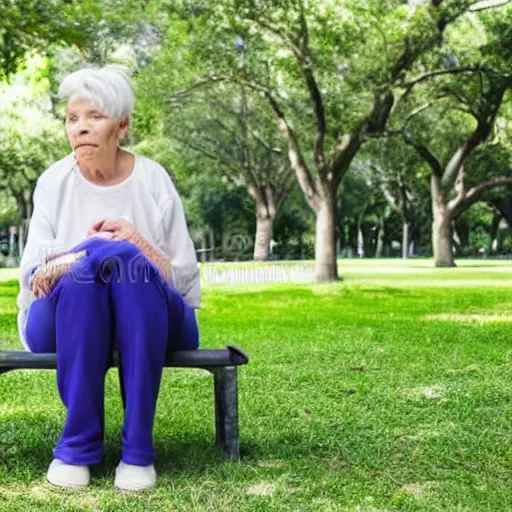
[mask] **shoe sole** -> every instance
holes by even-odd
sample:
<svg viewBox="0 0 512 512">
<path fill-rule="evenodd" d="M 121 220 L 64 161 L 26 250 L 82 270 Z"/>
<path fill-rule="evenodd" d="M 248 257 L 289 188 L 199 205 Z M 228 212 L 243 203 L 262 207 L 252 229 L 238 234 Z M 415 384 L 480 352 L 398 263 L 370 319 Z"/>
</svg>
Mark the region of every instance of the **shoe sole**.
<svg viewBox="0 0 512 512">
<path fill-rule="evenodd" d="M 149 486 L 139 487 L 122 487 L 118 485 L 114 485 L 115 489 L 120 491 L 129 492 L 140 492 L 146 490 L 148 490 L 154 488 L 156 484 L 153 484 Z"/>
<path fill-rule="evenodd" d="M 48 483 L 56 487 L 74 488 L 78 489 L 79 488 L 83 488 L 87 487 L 90 483 L 82 484 L 70 484 L 66 482 L 60 481 L 51 481 L 47 479 Z"/>
</svg>

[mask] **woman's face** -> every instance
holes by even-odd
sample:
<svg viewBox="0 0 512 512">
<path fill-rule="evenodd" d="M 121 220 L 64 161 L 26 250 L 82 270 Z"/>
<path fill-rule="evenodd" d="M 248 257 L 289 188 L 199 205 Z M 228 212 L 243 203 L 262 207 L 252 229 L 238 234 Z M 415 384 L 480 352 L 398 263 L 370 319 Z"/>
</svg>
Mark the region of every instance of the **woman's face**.
<svg viewBox="0 0 512 512">
<path fill-rule="evenodd" d="M 117 147 L 118 141 L 124 137 L 128 130 L 128 119 L 124 119 L 120 121 L 110 118 L 105 114 L 93 103 L 88 100 L 81 99 L 77 99 L 72 101 L 68 104 L 65 124 L 66 128 L 66 132 L 72 148 L 78 160 L 83 162 L 87 160 L 96 160 L 102 157 L 115 154 Z"/>
</svg>

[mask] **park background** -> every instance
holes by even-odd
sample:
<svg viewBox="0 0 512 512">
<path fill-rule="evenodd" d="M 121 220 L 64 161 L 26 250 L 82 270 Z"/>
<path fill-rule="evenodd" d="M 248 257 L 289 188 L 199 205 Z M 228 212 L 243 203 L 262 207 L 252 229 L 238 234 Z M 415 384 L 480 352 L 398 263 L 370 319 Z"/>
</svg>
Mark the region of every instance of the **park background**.
<svg viewBox="0 0 512 512">
<path fill-rule="evenodd" d="M 210 380 L 197 371 L 165 372 L 155 430 L 160 481 L 157 490 L 141 496 L 120 495 L 112 490 L 122 414 L 115 372 L 108 374 L 106 458 L 93 474 L 93 487 L 79 494 L 56 490 L 44 483 L 44 474 L 64 417 L 52 373 L 16 372 L 0 379 L 0 510 L 186 510 L 509 511 L 512 503 L 512 358 L 511 237 L 512 219 L 512 2 L 504 0 L 364 0 L 359 2 L 340 0 L 125 0 L 0 0 L 0 213 L 2 266 L 0 290 L 0 347 L 19 348 L 16 327 L 17 264 L 24 245 L 37 177 L 52 163 L 70 152 L 63 125 L 65 111 L 56 94 L 61 78 L 86 63 L 127 65 L 133 72 L 136 106 L 126 147 L 155 159 L 167 169 L 180 193 L 201 264 L 204 297 L 200 320 L 203 347 L 240 344 L 252 359 L 240 375 L 241 464 L 222 463 L 214 451 Z"/>
</svg>

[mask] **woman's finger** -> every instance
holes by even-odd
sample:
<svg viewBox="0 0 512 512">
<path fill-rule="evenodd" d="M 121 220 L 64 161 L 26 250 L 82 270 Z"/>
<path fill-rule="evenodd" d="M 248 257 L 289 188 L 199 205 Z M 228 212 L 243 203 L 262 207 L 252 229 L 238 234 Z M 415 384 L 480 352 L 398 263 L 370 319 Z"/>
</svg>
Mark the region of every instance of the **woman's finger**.
<svg viewBox="0 0 512 512">
<path fill-rule="evenodd" d="M 117 231 L 121 228 L 120 227 L 119 223 L 115 220 L 105 220 L 101 226 L 101 231 L 108 231 L 112 232 Z"/>
<path fill-rule="evenodd" d="M 97 221 L 90 226 L 87 232 L 87 237 L 93 236 L 95 234 L 101 231 L 102 228 L 105 221 L 105 219 L 100 219 L 102 220 Z"/>
<path fill-rule="evenodd" d="M 101 231 L 102 228 L 104 223 L 106 222 L 106 219 L 101 219 L 93 224 L 90 228 L 96 232 Z"/>
</svg>

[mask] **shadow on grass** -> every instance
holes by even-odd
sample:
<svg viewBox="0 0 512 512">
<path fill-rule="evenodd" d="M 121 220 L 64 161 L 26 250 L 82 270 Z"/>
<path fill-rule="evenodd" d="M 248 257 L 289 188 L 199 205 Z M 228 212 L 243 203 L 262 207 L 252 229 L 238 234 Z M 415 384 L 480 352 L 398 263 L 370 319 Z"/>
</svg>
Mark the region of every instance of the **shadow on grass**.
<svg viewBox="0 0 512 512">
<path fill-rule="evenodd" d="M 189 475 L 201 476 L 207 467 L 214 465 L 222 460 L 215 448 L 214 440 L 206 436 L 189 436 L 176 438 L 170 433 L 167 437 L 155 436 L 154 445 L 157 456 L 156 465 L 159 474 L 178 474 L 185 473 Z M 93 468 L 94 474 L 99 477 L 110 475 L 119 462 L 121 455 L 121 442 L 119 438 L 114 436 L 107 436 L 104 447 L 105 451 L 102 463 Z"/>
<path fill-rule="evenodd" d="M 0 464 L 14 479 L 16 475 L 31 473 L 36 475 L 47 470 L 48 465 L 52 457 L 52 450 L 62 426 L 58 422 L 48 418 L 44 413 L 36 414 L 18 412 L 14 414 L 4 414 L 0 420 Z"/>
<path fill-rule="evenodd" d="M 63 423 L 55 421 L 43 414 L 18 413 L 12 414 L 4 414 L 0 421 L 0 468 L 13 480 L 38 480 L 44 475 L 53 456 L 52 450 L 59 438 Z M 227 460 L 217 452 L 214 439 L 207 435 L 174 436 L 170 435 L 155 437 L 155 448 L 157 455 L 157 465 L 159 474 L 184 474 L 200 477 L 209 468 L 220 465 Z M 93 476 L 99 478 L 111 478 L 121 456 L 121 443 L 120 436 L 107 432 L 104 445 L 104 455 L 101 463 L 91 467 Z M 247 453 L 247 447 L 243 447 L 242 454 Z M 252 446 L 248 451 L 253 451 Z"/>
</svg>

